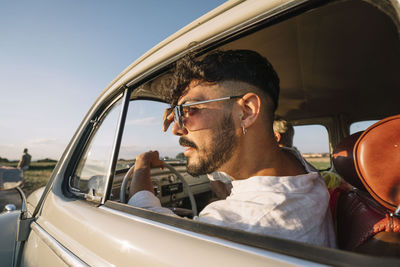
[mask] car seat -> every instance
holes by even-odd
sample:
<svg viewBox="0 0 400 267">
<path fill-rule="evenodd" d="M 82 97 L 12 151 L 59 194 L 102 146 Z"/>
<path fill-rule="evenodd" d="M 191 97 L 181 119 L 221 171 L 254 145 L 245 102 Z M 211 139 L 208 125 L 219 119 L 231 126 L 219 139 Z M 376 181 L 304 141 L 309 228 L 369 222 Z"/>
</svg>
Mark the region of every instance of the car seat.
<svg viewBox="0 0 400 267">
<path fill-rule="evenodd" d="M 356 133 L 342 140 L 333 153 L 333 163 L 336 171 L 348 182 L 354 186 L 353 190 L 342 191 L 339 196 L 336 205 L 335 220 L 336 224 L 338 247 L 344 249 L 372 255 L 400 257 L 400 219 L 394 214 L 400 203 L 400 114 L 382 120 L 376 123 L 363 132 Z"/>
</svg>

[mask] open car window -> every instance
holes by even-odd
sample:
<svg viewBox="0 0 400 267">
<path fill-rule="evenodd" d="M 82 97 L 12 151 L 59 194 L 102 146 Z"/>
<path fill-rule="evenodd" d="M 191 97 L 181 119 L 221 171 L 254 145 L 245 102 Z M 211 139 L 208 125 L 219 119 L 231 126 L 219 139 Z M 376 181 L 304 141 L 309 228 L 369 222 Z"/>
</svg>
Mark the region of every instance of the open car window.
<svg viewBox="0 0 400 267">
<path fill-rule="evenodd" d="M 363 121 L 355 122 L 350 125 L 350 134 L 356 133 L 357 132 L 366 130 L 367 128 L 377 122 L 379 121 L 377 120 L 371 120 L 367 121 Z"/>
<path fill-rule="evenodd" d="M 294 132 L 293 144 L 302 154 L 305 159 L 316 168 L 319 170 L 329 169 L 331 165 L 330 163 L 329 148 L 329 138 L 327 130 L 324 126 L 320 125 L 308 125 L 304 126 L 294 126 Z"/>
<path fill-rule="evenodd" d="M 166 132 L 162 132 L 163 113 L 165 109 L 169 107 L 169 105 L 162 102 L 147 100 L 134 100 L 130 102 L 127 114 L 122 141 L 118 158 L 117 171 L 126 168 L 131 165 L 136 157 L 140 154 L 152 150 L 158 150 L 162 159 L 171 160 L 176 159 L 177 155 L 183 152 L 183 148 L 179 146 L 178 141 L 179 137 L 172 134 L 170 130 Z"/>
</svg>

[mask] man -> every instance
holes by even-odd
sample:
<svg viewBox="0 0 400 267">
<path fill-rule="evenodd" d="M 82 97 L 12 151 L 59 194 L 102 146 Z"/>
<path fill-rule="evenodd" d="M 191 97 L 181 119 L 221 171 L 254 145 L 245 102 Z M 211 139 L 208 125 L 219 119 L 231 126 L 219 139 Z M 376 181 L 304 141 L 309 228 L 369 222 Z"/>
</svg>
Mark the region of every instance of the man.
<svg viewBox="0 0 400 267">
<path fill-rule="evenodd" d="M 325 246 L 335 246 L 335 239 L 328 207 L 329 195 L 323 181 L 317 172 L 311 172 L 301 157 L 287 150 L 281 149 L 276 141 L 272 127 L 274 112 L 277 108 L 279 91 L 279 79 L 270 63 L 255 52 L 246 50 L 215 51 L 200 59 L 188 57 L 178 62 L 175 71 L 175 89 L 171 94 L 171 102 L 175 108 L 167 110 L 164 117 L 164 132 L 172 122 L 172 132 L 180 137 L 179 143 L 187 149 L 183 152 L 187 159 L 187 171 L 192 175 L 206 174 L 224 176 L 233 181 L 231 193 L 226 199 L 213 202 L 206 206 L 195 219 L 204 222 L 261 234 L 270 235 Z M 167 214 L 173 214 L 170 210 L 161 207 L 160 202 L 154 195 L 150 177 L 150 168 L 163 166 L 157 151 L 151 151 L 137 156 L 130 191 L 129 204 Z"/>
<path fill-rule="evenodd" d="M 17 168 L 22 169 L 20 170 L 25 171 L 29 169 L 29 167 L 31 160 L 31 156 L 32 155 L 28 154 L 28 150 L 26 147 L 23 151 L 23 154 L 17 166 Z"/>
</svg>

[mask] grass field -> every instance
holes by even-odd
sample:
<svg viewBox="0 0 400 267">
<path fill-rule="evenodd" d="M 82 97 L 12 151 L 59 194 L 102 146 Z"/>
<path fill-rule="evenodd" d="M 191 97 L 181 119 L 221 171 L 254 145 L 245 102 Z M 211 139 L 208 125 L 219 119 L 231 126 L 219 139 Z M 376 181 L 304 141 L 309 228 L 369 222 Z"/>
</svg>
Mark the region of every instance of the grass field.
<svg viewBox="0 0 400 267">
<path fill-rule="evenodd" d="M 24 174 L 25 179 L 25 183 L 23 189 L 27 196 L 36 189 L 46 185 L 57 162 L 32 162 L 29 169 Z M 326 157 L 327 158 L 309 158 L 306 160 L 315 167 L 320 170 L 326 169 L 330 167 L 330 159 Z M 5 163 L 1 162 L 0 165 L 5 165 L 15 167 L 17 166 L 17 162 Z"/>
<path fill-rule="evenodd" d="M 35 190 L 41 187 L 46 185 L 57 162 L 31 162 L 30 168 L 26 171 L 25 171 L 24 175 L 25 181 L 23 189 L 26 195 L 27 196 Z M 8 163 L 0 162 L 0 165 L 3 165 L 15 167 L 17 166 L 17 162 L 12 162 Z"/>
<path fill-rule="evenodd" d="M 307 158 L 306 160 L 316 168 L 319 170 L 325 170 L 329 168 L 330 168 L 331 164 L 330 162 L 330 158 L 328 157 L 325 157 L 321 158 Z"/>
</svg>

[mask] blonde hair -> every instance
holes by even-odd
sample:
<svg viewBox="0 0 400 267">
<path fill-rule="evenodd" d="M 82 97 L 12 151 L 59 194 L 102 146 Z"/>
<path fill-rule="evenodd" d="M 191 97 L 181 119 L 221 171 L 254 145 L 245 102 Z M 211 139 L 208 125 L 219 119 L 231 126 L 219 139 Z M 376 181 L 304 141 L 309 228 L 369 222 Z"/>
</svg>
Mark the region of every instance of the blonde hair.
<svg viewBox="0 0 400 267">
<path fill-rule="evenodd" d="M 293 145 L 294 130 L 293 125 L 289 122 L 281 118 L 278 118 L 274 120 L 273 125 L 273 131 L 276 132 L 280 133 L 281 137 L 281 139 L 279 143 L 286 147 L 292 147 Z"/>
</svg>

